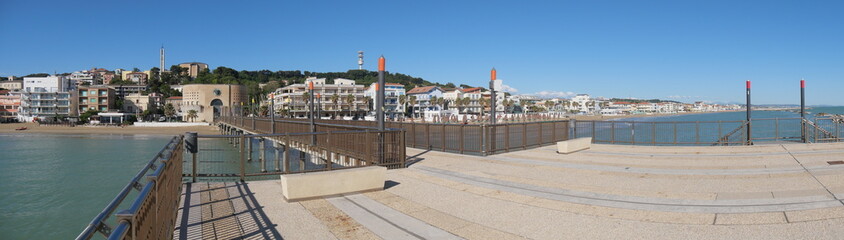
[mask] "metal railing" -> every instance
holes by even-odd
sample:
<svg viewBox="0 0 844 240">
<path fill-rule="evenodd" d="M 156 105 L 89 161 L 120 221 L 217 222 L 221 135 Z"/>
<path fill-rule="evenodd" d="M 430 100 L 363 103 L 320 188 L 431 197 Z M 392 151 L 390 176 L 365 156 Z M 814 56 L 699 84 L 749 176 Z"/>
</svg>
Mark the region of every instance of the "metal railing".
<svg viewBox="0 0 844 240">
<path fill-rule="evenodd" d="M 743 121 L 652 122 L 632 121 L 577 121 L 573 124 L 572 137 L 592 137 L 595 143 L 642 145 L 744 145 L 762 142 L 775 142 L 779 141 L 796 142 L 827 142 L 840 140 L 840 127 L 841 121 L 835 121 L 831 119 L 815 119 L 815 122 L 798 118 L 773 118 L 769 119 L 752 119 L 750 123 Z M 749 125 L 752 136 L 748 142 L 747 129 Z"/>
<path fill-rule="evenodd" d="M 404 167 L 406 155 L 404 145 L 404 132 L 399 130 L 378 131 L 374 130 L 351 131 L 305 132 L 300 133 L 256 134 L 198 135 L 198 153 L 184 155 L 186 164 L 182 175 L 188 181 L 241 181 L 277 179 L 277 175 L 321 171 L 327 171 L 368 166 L 384 166 L 391 169 Z M 221 129 L 226 133 L 227 129 Z"/>
<path fill-rule="evenodd" d="M 177 213 L 182 181 L 181 177 L 183 146 L 182 136 L 176 136 L 143 167 L 106 207 L 96 216 L 76 239 L 90 239 L 98 233 L 110 239 L 168 239 L 172 238 Z M 119 212 L 115 215 L 116 219 L 116 225 L 109 225 L 107 221 L 133 190 L 139 192 L 138 196 L 133 200 L 128 208 Z"/>
<path fill-rule="evenodd" d="M 544 121 L 509 123 L 493 124 L 459 124 L 437 123 L 401 122 L 386 122 L 385 127 L 389 130 L 404 130 L 406 137 L 405 143 L 407 147 L 426 149 L 466 154 L 486 155 L 532 148 L 554 144 L 559 141 L 567 140 L 569 136 L 569 120 L 557 120 L 555 121 Z M 294 132 L 308 132 L 310 127 L 308 119 L 275 119 L 275 125 L 271 127 L 270 118 L 254 117 L 241 117 L 223 116 L 217 120 L 244 127 L 248 130 L 266 133 L 272 132 L 272 127 L 275 127 L 275 133 Z M 330 120 L 321 119 L 315 120 L 317 132 L 332 131 L 377 130 L 375 121 L 339 120 Z"/>
</svg>

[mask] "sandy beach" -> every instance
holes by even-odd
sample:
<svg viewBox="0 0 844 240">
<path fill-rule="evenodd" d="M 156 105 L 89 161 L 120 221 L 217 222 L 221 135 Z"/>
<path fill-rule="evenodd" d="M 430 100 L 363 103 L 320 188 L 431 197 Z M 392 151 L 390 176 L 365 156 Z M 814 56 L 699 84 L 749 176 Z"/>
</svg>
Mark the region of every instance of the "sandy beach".
<svg viewBox="0 0 844 240">
<path fill-rule="evenodd" d="M 26 133 L 40 133 L 63 134 L 137 134 L 160 135 L 176 135 L 188 132 L 196 132 L 202 135 L 215 135 L 220 134 L 217 127 L 211 126 L 170 127 L 137 127 L 133 126 L 117 127 L 112 126 L 106 127 L 80 126 L 73 127 L 61 126 L 40 126 L 34 123 L 12 123 L 10 124 L 0 124 L 0 134 L 9 133 L 21 134 Z M 28 130 L 18 131 L 14 129 L 26 126 Z"/>
</svg>

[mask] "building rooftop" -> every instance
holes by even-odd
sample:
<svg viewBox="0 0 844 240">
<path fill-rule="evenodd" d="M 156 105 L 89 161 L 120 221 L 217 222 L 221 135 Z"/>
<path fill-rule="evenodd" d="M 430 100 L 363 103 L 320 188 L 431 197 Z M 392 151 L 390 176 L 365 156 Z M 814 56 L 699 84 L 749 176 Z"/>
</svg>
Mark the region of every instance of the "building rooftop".
<svg viewBox="0 0 844 240">
<path fill-rule="evenodd" d="M 439 88 L 436 86 L 425 86 L 423 87 L 418 87 L 414 88 L 407 92 L 407 94 L 413 94 L 428 93 L 434 90 Z"/>
</svg>

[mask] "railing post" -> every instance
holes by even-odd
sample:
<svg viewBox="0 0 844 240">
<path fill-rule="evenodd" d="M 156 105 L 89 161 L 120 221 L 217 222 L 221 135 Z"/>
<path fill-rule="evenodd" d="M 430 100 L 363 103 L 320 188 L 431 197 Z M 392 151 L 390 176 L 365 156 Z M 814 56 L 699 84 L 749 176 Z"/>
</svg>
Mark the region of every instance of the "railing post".
<svg viewBox="0 0 844 240">
<path fill-rule="evenodd" d="M 446 151 L 446 125 L 443 123 L 441 123 L 442 128 L 441 135 L 441 146 L 442 151 Z"/>
<path fill-rule="evenodd" d="M 632 143 L 630 144 L 635 145 L 636 141 L 635 136 L 635 122 L 631 122 L 631 139 Z"/>
<path fill-rule="evenodd" d="M 263 172 L 267 172 L 266 167 L 266 153 L 265 148 L 266 142 L 264 138 L 259 138 L 259 149 L 260 153 L 259 155 L 261 167 L 261 171 Z"/>
<path fill-rule="evenodd" d="M 332 170 L 333 166 L 333 162 L 327 150 L 324 150 L 325 154 L 325 159 L 327 167 L 328 170 Z M 328 146 L 331 146 L 330 143 L 329 143 L 332 136 L 331 131 L 328 131 L 327 134 L 325 141 L 325 148 L 327 149 Z"/>
<path fill-rule="evenodd" d="M 240 158 L 240 181 L 243 182 L 245 181 L 245 155 L 244 146 L 242 143 L 240 146 L 240 153 L 241 151 Z M 240 141 L 242 142 L 245 141 L 245 135 L 241 135 L 240 137 Z"/>
<path fill-rule="evenodd" d="M 277 138 L 276 141 L 273 141 L 274 151 L 275 165 L 274 163 L 275 168 L 275 172 L 279 172 L 281 170 L 280 167 L 280 158 L 281 160 L 279 149 L 279 143 Z"/>
<path fill-rule="evenodd" d="M 459 150 L 462 155 L 464 152 L 464 143 L 465 125 L 463 124 L 461 124 L 459 130 Z"/>
<path fill-rule="evenodd" d="M 252 138 L 248 138 L 246 139 L 248 146 L 248 160 L 250 163 L 253 159 L 253 140 Z"/>
<path fill-rule="evenodd" d="M 283 165 L 283 169 L 284 173 L 290 173 L 290 166 L 289 157 L 291 149 L 289 138 L 289 132 L 284 138 L 284 142 L 283 148 L 284 146 L 284 152 L 282 157 Z"/>
<path fill-rule="evenodd" d="M 481 129 L 481 148 L 480 150 L 483 156 L 486 156 L 487 154 L 487 150 L 486 146 L 487 142 L 486 135 L 486 126 L 483 122 L 479 126 L 480 131 Z"/>
</svg>

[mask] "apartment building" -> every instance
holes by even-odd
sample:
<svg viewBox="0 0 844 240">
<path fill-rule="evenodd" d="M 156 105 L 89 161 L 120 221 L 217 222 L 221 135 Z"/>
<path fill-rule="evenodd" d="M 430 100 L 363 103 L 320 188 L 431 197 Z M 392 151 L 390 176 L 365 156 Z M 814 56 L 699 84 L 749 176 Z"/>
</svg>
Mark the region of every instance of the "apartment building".
<svg viewBox="0 0 844 240">
<path fill-rule="evenodd" d="M 311 77 L 301 84 L 292 84 L 276 90 L 273 95 L 275 103 L 274 108 L 276 112 L 286 112 L 293 117 L 302 118 L 306 118 L 309 111 L 307 93 L 309 84 L 313 83 L 314 89 L 314 96 L 315 102 L 319 102 L 320 108 L 320 117 L 344 117 L 348 118 L 363 117 L 370 110 L 368 104 L 365 103 L 365 87 L 362 85 L 357 85 L 354 80 L 344 79 L 341 78 L 335 79 L 333 84 L 327 84 L 325 78 L 315 78 Z"/>
<path fill-rule="evenodd" d="M 72 97 L 75 95 L 75 86 L 68 78 L 61 76 L 50 76 L 46 77 L 25 77 L 23 81 L 24 82 L 23 89 L 21 93 L 21 107 L 18 116 L 18 120 L 26 122 L 37 120 L 52 121 L 61 116 L 75 116 L 78 114 L 75 106 L 77 100 Z"/>
<path fill-rule="evenodd" d="M 0 90 L 0 122 L 14 122 L 17 117 L 18 111 L 20 107 L 21 103 L 21 92 L 13 92 L 9 90 Z"/>
<path fill-rule="evenodd" d="M 387 118 L 393 119 L 398 116 L 403 114 L 405 110 L 403 105 L 400 104 L 399 100 L 400 96 L 406 95 L 406 92 L 404 88 L 404 85 L 396 83 L 385 83 L 385 87 L 384 112 Z M 375 110 L 374 108 L 375 104 L 374 99 L 376 99 L 376 94 L 377 94 L 375 85 L 378 85 L 374 83 L 367 88 L 364 94 L 367 97 L 371 98 L 374 101 L 370 104 L 374 113 Z"/>
<path fill-rule="evenodd" d="M 77 90 L 78 102 L 78 109 L 80 113 L 91 110 L 102 112 L 116 112 L 115 105 L 115 90 L 103 85 L 98 85 L 94 86 L 82 86 Z"/>
</svg>

